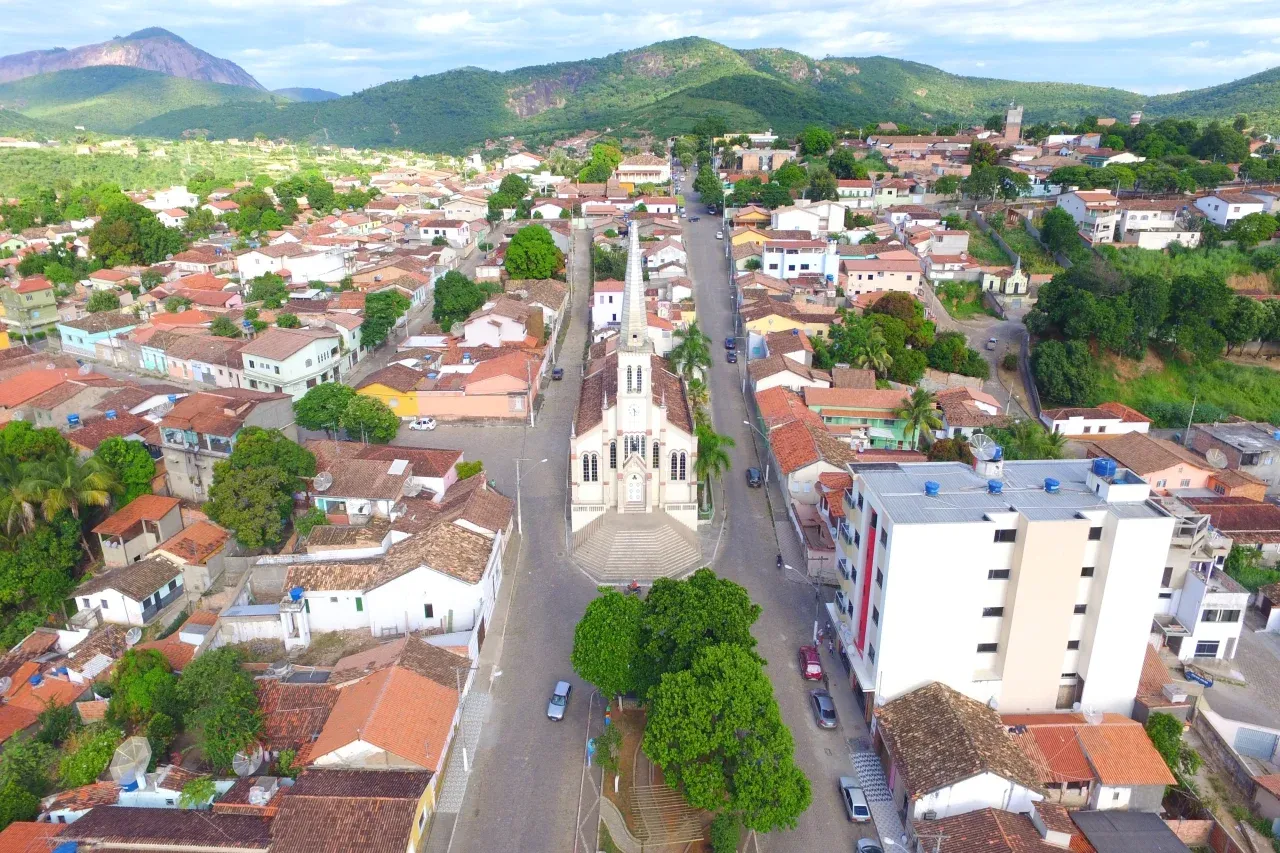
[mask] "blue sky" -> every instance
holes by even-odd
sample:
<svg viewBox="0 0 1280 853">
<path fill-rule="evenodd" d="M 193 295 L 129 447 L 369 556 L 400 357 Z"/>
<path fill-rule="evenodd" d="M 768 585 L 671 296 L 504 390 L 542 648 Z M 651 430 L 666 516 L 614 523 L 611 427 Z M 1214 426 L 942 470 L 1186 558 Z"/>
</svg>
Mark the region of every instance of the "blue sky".
<svg viewBox="0 0 1280 853">
<path fill-rule="evenodd" d="M 670 38 L 696 34 L 736 47 L 786 47 L 815 57 L 885 55 L 925 62 L 957 74 L 1109 85 L 1154 94 L 1225 82 L 1280 65 L 1280 5 L 1272 0 L 1129 0 L 1123 3 L 1033 0 L 896 0 L 872 4 L 833 0 L 713 0 L 694 5 L 682 0 L 618 3 L 577 0 L 474 0 L 468 3 L 415 0 L 381 3 L 362 0 L 117 0 L 0 0 L 3 53 L 97 42 L 151 25 L 167 28 L 209 52 L 236 61 L 268 87 L 311 86 L 347 93 L 386 81 L 468 65 L 498 69 L 597 56 Z"/>
</svg>

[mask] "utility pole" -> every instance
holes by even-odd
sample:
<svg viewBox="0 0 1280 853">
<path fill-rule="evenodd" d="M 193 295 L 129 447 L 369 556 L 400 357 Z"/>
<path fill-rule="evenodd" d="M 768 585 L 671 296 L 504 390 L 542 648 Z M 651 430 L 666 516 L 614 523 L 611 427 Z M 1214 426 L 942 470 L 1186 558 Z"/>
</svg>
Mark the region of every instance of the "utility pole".
<svg viewBox="0 0 1280 853">
<path fill-rule="evenodd" d="M 1190 446 L 1190 434 L 1194 418 L 1194 413 L 1198 399 L 1198 395 L 1193 395 L 1193 403 L 1190 411 L 1186 433 L 1183 440 L 1183 446 Z"/>
</svg>

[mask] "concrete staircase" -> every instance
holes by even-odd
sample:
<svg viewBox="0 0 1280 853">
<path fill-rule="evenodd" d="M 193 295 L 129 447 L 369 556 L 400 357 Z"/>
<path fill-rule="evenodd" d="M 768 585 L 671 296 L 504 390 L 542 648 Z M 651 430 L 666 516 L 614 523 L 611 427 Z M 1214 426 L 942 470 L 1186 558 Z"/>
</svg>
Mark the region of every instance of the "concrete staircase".
<svg viewBox="0 0 1280 853">
<path fill-rule="evenodd" d="M 574 551 L 573 557 L 591 576 L 601 583 L 620 584 L 635 580 L 645 584 L 659 577 L 679 577 L 699 567 L 703 561 L 696 533 L 680 524 L 661 511 L 648 513 L 607 513 L 596 531 Z"/>
</svg>

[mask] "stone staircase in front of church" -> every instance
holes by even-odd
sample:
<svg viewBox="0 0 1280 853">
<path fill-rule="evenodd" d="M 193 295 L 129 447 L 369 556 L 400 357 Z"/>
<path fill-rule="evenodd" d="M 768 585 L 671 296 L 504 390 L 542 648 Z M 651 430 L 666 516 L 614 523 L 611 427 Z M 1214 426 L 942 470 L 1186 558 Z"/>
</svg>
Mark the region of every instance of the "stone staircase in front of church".
<svg viewBox="0 0 1280 853">
<path fill-rule="evenodd" d="M 698 535 L 660 511 L 645 513 L 619 513 L 610 511 L 604 516 L 596 530 L 573 553 L 574 560 L 597 581 L 606 584 L 624 584 L 634 580 L 646 585 L 659 577 L 680 577 L 703 565 Z"/>
</svg>

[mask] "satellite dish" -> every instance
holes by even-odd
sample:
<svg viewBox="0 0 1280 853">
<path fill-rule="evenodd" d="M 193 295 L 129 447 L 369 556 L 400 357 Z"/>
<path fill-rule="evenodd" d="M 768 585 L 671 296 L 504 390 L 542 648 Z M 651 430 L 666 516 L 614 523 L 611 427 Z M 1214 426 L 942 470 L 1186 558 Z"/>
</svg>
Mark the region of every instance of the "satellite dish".
<svg viewBox="0 0 1280 853">
<path fill-rule="evenodd" d="M 1217 448 L 1210 448 L 1205 454 L 1206 461 L 1215 469 L 1223 469 L 1227 467 L 1228 463 L 1228 459 L 1224 452 Z"/>
<path fill-rule="evenodd" d="M 11 677 L 6 676 L 4 677 L 0 677 L 0 695 L 7 694 L 12 685 L 12 681 Z"/>
<path fill-rule="evenodd" d="M 25 413 L 22 411 L 17 411 L 12 414 L 11 418 L 14 420 L 21 421 L 25 419 Z"/>
<path fill-rule="evenodd" d="M 135 645 L 141 640 L 142 634 L 141 628 L 135 626 L 130 628 L 126 633 L 124 639 L 127 646 L 131 647 Z"/>
<path fill-rule="evenodd" d="M 154 408 L 154 414 L 161 416 L 168 414 L 173 408 L 173 404 L 167 401 Z"/>
<path fill-rule="evenodd" d="M 971 451 L 976 458 L 983 461 L 990 461 L 994 459 L 999 449 L 999 445 L 990 436 L 983 433 L 975 433 L 971 438 L 969 443 Z"/>
<path fill-rule="evenodd" d="M 313 490 L 320 492 L 324 492 L 332 486 L 333 482 L 333 476 L 331 472 L 323 471 L 317 474 L 313 480 Z"/>
<path fill-rule="evenodd" d="M 233 757 L 233 770 L 237 776 L 243 778 L 251 775 L 257 771 L 263 762 L 265 753 L 260 745 L 251 752 L 237 752 Z"/>
<path fill-rule="evenodd" d="M 150 762 L 152 753 L 149 741 L 145 737 L 134 736 L 127 739 L 117 747 L 111 760 L 109 768 L 112 779 L 123 787 L 132 789 L 145 774 Z"/>
<path fill-rule="evenodd" d="M 403 496 L 408 497 L 415 497 L 422 491 L 423 485 L 419 482 L 413 479 L 409 479 L 405 481 L 402 491 Z"/>
</svg>

